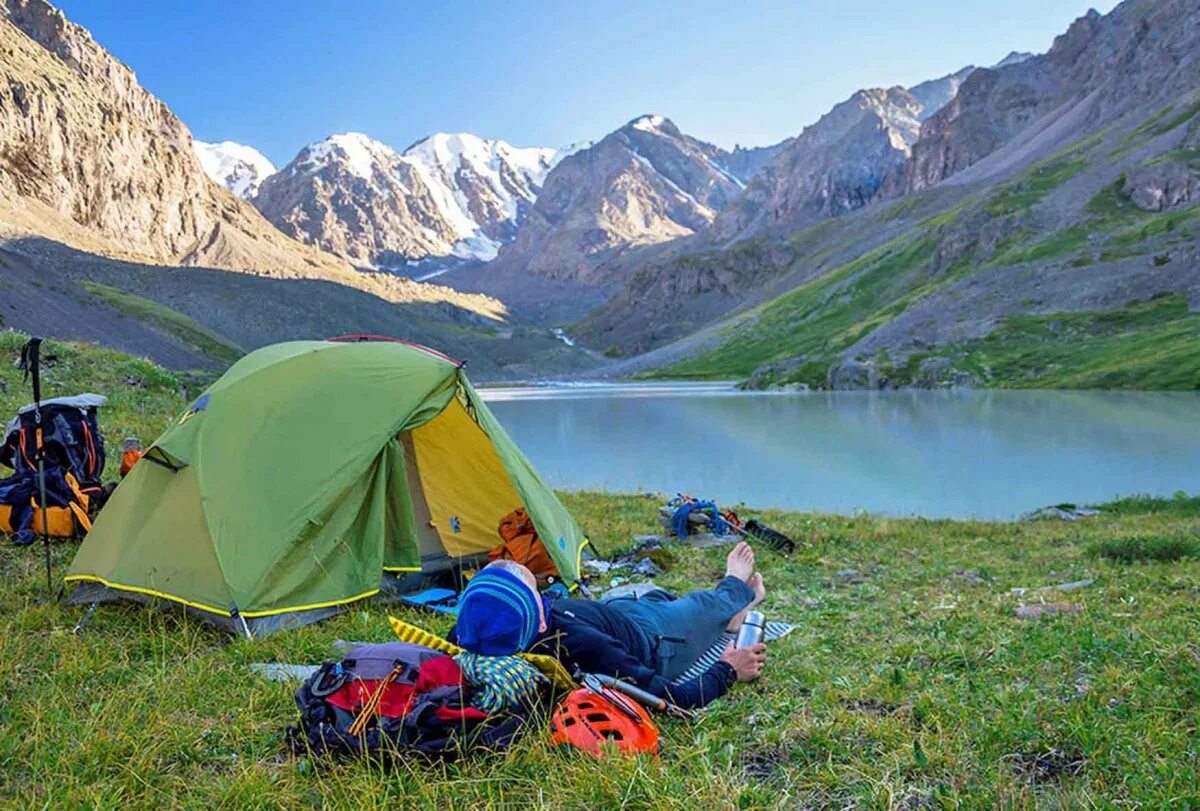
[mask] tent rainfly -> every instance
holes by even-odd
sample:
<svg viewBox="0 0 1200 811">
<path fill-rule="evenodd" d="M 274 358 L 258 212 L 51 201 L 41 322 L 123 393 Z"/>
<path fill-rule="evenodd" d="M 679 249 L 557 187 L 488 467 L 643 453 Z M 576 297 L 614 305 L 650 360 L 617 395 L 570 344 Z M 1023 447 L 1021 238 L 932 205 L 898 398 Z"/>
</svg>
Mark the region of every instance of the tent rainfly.
<svg viewBox="0 0 1200 811">
<path fill-rule="evenodd" d="M 584 535 L 550 488 L 543 482 L 471 386 L 459 363 L 430 349 L 401 342 L 302 341 L 267 346 L 240 359 L 169 426 L 116 490 L 78 551 L 66 579 L 75 585 L 75 603 L 122 598 L 176 603 L 233 632 L 250 636 L 316 621 L 378 592 L 390 573 L 418 572 L 495 547 L 499 519 L 523 504 L 567 583 L 578 581 Z"/>
</svg>

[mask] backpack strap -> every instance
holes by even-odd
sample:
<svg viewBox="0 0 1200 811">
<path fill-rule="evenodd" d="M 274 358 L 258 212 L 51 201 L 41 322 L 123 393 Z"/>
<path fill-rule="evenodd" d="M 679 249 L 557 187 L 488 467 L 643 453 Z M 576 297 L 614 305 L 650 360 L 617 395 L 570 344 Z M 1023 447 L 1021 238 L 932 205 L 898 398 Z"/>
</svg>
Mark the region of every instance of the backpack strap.
<svg viewBox="0 0 1200 811">
<path fill-rule="evenodd" d="M 71 510 L 79 524 L 86 532 L 90 532 L 92 527 L 91 521 L 87 513 L 88 497 L 82 492 L 74 475 L 68 471 L 63 477 L 76 499 L 68 502 L 68 506 Z"/>
</svg>

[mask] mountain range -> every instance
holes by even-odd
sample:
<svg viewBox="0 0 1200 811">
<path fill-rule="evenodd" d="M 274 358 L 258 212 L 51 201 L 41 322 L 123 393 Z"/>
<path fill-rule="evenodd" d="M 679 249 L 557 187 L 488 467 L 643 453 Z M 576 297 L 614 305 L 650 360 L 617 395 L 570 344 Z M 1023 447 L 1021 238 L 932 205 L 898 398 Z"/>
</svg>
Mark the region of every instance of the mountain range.
<svg viewBox="0 0 1200 811">
<path fill-rule="evenodd" d="M 1126 0 L 1109 14 L 1085 13 L 1042 54 L 1014 53 L 988 68 L 968 67 L 913 86 L 862 88 L 780 144 L 727 150 L 685 133 L 664 115 L 641 115 L 592 142 L 562 148 L 520 147 L 467 133 L 435 133 L 400 151 L 360 133 L 338 134 L 304 147 L 280 170 L 249 145 L 194 142 L 185 126 L 122 65 L 44 0 L 0 0 L 0 45 L 6 53 L 0 95 L 0 236 L 27 261 L 31 238 L 146 267 L 192 266 L 352 288 L 397 307 L 425 307 L 410 333 L 421 338 L 426 316 L 468 332 L 499 376 L 534 371 L 744 378 L 756 385 L 862 386 L 1015 384 L 981 358 L 1023 318 L 1116 312 L 1158 296 L 1186 295 L 1197 284 L 1196 203 L 1199 199 L 1200 10 L 1194 0 Z M 191 297 L 187 315 L 209 329 L 220 319 Z M 184 297 L 138 282 L 167 306 Z M 293 334 L 320 317 L 298 313 Z M 241 343 L 286 337 L 266 329 Z M 581 346 L 556 340 L 551 329 L 568 331 Z M 121 273 L 113 271 L 102 284 L 120 288 Z M 616 361 L 597 368 L 599 350 Z"/>
</svg>

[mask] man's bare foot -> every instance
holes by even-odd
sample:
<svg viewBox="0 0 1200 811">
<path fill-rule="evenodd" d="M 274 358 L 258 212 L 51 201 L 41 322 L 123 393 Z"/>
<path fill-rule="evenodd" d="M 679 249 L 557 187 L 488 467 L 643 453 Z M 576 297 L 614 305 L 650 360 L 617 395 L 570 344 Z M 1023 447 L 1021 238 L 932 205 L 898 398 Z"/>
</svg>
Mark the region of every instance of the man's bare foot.
<svg viewBox="0 0 1200 811">
<path fill-rule="evenodd" d="M 754 570 L 754 553 L 752 548 L 744 541 L 736 544 L 727 557 L 727 563 L 726 576 L 733 576 L 747 583 Z"/>
<path fill-rule="evenodd" d="M 748 584 L 754 592 L 755 596 L 746 608 L 751 609 L 762 603 L 765 598 L 766 593 L 765 586 L 761 573 L 755 572 L 748 581 Z"/>
<path fill-rule="evenodd" d="M 730 632 L 736 632 L 744 620 L 746 613 L 763 602 L 766 593 L 762 575 L 756 572 L 748 579 L 748 584 L 754 592 L 754 596 L 750 603 L 743 609 L 733 616 L 727 625 L 726 630 Z"/>
</svg>

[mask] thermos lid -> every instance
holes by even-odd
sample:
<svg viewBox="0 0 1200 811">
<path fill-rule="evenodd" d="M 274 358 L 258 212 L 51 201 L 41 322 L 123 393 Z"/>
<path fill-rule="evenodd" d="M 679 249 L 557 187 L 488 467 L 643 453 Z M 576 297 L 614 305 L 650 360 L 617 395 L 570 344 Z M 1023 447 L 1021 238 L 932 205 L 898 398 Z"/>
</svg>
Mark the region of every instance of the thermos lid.
<svg viewBox="0 0 1200 811">
<path fill-rule="evenodd" d="M 761 626 L 765 624 L 765 616 L 762 612 L 753 610 L 746 613 L 743 623 L 757 626 Z"/>
</svg>

